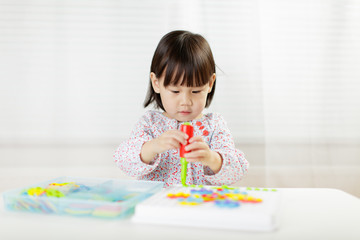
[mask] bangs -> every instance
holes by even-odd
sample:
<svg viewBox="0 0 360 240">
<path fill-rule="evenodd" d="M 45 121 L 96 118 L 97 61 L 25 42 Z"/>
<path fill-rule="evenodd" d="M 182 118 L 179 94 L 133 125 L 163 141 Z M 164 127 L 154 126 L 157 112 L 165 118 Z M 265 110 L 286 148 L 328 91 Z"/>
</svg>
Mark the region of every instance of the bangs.
<svg viewBox="0 0 360 240">
<path fill-rule="evenodd" d="M 174 85 L 178 85 L 190 87 L 198 87 L 203 86 L 209 82 L 212 74 L 202 68 L 205 66 L 197 66 L 191 63 L 179 63 L 169 62 L 165 68 L 164 81 L 163 85 L 165 86 Z"/>
<path fill-rule="evenodd" d="M 161 71 L 159 77 L 164 75 L 164 86 L 173 85 L 178 85 L 190 87 L 197 87 L 202 86 L 208 83 L 213 73 L 215 73 L 215 65 L 210 47 L 204 38 L 200 37 L 195 38 L 188 35 L 184 35 L 183 38 L 178 39 L 173 42 L 173 47 L 168 49 L 160 64 Z"/>
</svg>

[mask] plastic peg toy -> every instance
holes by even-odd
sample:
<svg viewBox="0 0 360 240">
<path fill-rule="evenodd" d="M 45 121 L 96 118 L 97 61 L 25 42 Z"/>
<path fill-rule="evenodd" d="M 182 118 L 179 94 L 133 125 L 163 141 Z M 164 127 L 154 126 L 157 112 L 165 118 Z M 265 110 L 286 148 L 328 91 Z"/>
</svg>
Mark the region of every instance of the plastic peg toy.
<svg viewBox="0 0 360 240">
<path fill-rule="evenodd" d="M 189 143 L 189 139 L 193 137 L 193 133 L 194 129 L 192 125 L 188 122 L 185 122 L 185 123 L 181 125 L 180 130 L 188 135 L 187 143 L 185 145 L 181 144 L 180 150 L 181 168 L 181 181 L 183 186 L 186 186 L 187 168 L 187 164 L 188 162 L 186 161 L 185 154 L 189 152 L 190 151 L 186 151 L 185 148 Z"/>
</svg>

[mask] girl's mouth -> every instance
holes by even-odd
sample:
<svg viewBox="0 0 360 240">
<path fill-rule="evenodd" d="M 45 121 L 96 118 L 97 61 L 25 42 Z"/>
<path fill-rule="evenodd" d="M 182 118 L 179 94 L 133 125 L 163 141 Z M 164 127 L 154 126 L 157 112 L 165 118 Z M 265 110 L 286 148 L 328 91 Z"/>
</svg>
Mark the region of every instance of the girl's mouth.
<svg viewBox="0 0 360 240">
<path fill-rule="evenodd" d="M 187 115 L 191 113 L 190 111 L 181 111 L 178 113 L 185 115 Z"/>
</svg>

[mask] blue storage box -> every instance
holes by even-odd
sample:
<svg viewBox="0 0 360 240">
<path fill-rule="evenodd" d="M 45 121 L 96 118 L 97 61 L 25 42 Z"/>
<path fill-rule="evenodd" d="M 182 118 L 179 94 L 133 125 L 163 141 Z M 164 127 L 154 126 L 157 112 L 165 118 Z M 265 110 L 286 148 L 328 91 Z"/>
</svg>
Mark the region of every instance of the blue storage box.
<svg viewBox="0 0 360 240">
<path fill-rule="evenodd" d="M 78 216 L 86 216 L 106 218 L 123 218 L 133 214 L 136 204 L 161 190 L 163 186 L 163 182 L 147 181 L 125 180 L 98 178 L 60 177 L 48 181 L 22 188 L 8 191 L 3 194 L 5 206 L 8 209 L 13 211 L 32 212 L 50 214 L 62 214 Z"/>
</svg>

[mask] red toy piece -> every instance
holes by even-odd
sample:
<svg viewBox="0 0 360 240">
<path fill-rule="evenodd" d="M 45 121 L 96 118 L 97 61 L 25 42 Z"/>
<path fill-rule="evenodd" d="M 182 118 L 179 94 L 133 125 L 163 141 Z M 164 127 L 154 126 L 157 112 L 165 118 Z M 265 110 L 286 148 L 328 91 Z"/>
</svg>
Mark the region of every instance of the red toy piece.
<svg viewBox="0 0 360 240">
<path fill-rule="evenodd" d="M 181 125 L 180 130 L 188 135 L 188 137 L 186 145 L 181 144 L 180 153 L 180 157 L 183 158 L 185 153 L 189 153 L 190 152 L 185 150 L 185 145 L 186 147 L 189 143 L 189 139 L 193 137 L 193 133 L 194 129 L 193 126 L 188 123 L 186 123 Z"/>
</svg>

